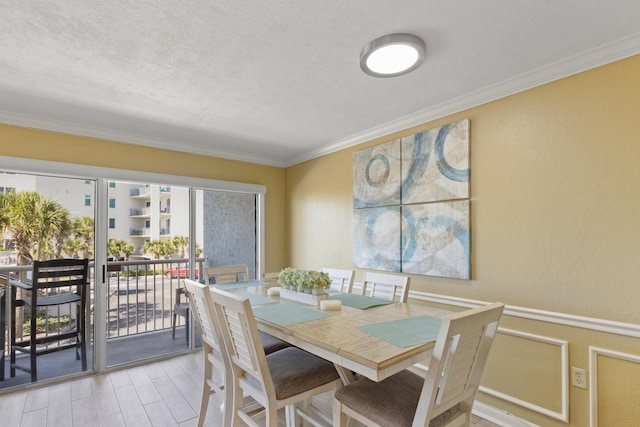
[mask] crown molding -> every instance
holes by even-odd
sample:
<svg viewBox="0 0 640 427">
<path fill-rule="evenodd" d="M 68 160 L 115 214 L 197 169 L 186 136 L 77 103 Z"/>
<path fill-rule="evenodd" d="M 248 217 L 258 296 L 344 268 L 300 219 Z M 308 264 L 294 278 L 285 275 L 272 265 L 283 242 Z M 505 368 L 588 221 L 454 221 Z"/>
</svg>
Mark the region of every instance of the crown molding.
<svg viewBox="0 0 640 427">
<path fill-rule="evenodd" d="M 547 65 L 527 72 L 506 80 L 493 84 L 438 105 L 421 110 L 337 141 L 307 155 L 293 159 L 289 166 L 319 157 L 397 132 L 493 101 L 601 66 L 636 55 L 640 52 L 640 33 L 635 34 Z"/>
<path fill-rule="evenodd" d="M 107 129 L 76 124 L 57 120 L 14 113 L 0 110 L 0 123 L 16 126 L 86 137 L 94 138 L 116 142 L 144 146 L 154 148 L 197 154 L 270 166 L 285 167 L 282 162 L 270 162 L 262 157 L 255 157 L 247 153 L 232 152 L 215 149 L 204 149 L 197 145 L 182 141 L 155 139 L 143 137 L 134 134 Z"/>
</svg>

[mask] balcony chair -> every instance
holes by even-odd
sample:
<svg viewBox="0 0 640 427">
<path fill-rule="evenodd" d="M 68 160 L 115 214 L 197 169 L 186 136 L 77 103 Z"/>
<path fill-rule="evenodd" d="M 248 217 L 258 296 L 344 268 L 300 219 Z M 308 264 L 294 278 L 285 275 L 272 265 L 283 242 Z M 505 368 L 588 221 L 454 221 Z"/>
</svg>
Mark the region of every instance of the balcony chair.
<svg viewBox="0 0 640 427">
<path fill-rule="evenodd" d="M 86 340 L 87 314 L 89 287 L 89 278 L 88 259 L 58 259 L 45 261 L 34 261 L 30 285 L 16 280 L 11 280 L 11 320 L 10 375 L 14 378 L 16 369 L 31 373 L 31 382 L 37 381 L 37 356 L 72 348 L 76 348 L 76 359 L 81 361 L 82 372 L 87 370 Z M 37 319 L 44 317 L 46 325 L 51 310 L 55 310 L 58 316 L 65 311 L 69 314 L 69 324 L 63 330 L 58 323 L 57 331 L 37 334 Z M 23 325 L 16 325 L 16 307 L 29 307 L 29 316 L 30 334 L 28 339 L 17 339 L 17 331 Z M 16 360 L 16 352 L 28 353 L 30 357 L 30 366 L 19 366 Z M 21 289 L 20 299 L 17 296 L 17 288 Z M 56 347 L 48 345 L 58 341 Z M 75 307 L 75 321 L 72 319 Z"/>
<path fill-rule="evenodd" d="M 202 344 L 204 360 L 204 374 L 200 410 L 198 422 L 199 427 L 203 425 L 206 415 L 210 395 L 225 389 L 220 385 L 227 386 L 224 379 L 231 379 L 231 374 L 220 370 L 225 366 L 222 360 L 222 355 L 218 340 L 214 332 L 214 325 L 217 319 L 213 312 L 214 306 L 209 287 L 189 279 L 184 279 L 185 289 L 191 310 L 194 314 L 195 322 L 199 332 Z M 288 346 L 286 342 L 275 339 L 263 342 L 263 349 L 265 354 L 270 354 Z M 216 384 L 214 380 L 214 369 L 222 374 L 223 384 Z M 225 411 L 224 416 L 229 415 L 229 419 L 225 418 L 224 426 L 229 425 L 231 412 Z M 230 390 L 230 384 L 226 389 Z M 264 334 L 268 337 L 272 336 Z"/>
<path fill-rule="evenodd" d="M 470 426 L 472 407 L 482 374 L 504 306 L 501 302 L 485 306 L 452 314 L 443 319 L 428 368 L 426 378 L 405 370 L 380 382 L 375 382 L 363 377 L 335 391 L 333 403 L 334 427 L 345 426 L 348 416 L 368 426 L 411 426 L 415 427 Z"/>
<path fill-rule="evenodd" d="M 361 294 L 366 295 L 369 291 L 370 296 L 375 298 L 386 299 L 394 301 L 397 294 L 400 293 L 399 302 L 406 303 L 408 299 L 409 285 L 410 279 L 408 276 L 387 274 L 383 273 L 365 272 L 363 276 L 363 280 Z"/>
<path fill-rule="evenodd" d="M 186 294 L 185 287 L 179 287 L 175 289 L 175 302 L 173 307 L 172 320 L 172 339 L 175 339 L 176 323 L 178 315 L 185 318 L 185 337 L 187 344 L 189 340 L 189 312 L 190 306 L 188 301 L 182 301 L 182 295 Z"/>
<path fill-rule="evenodd" d="M 261 346 L 257 326 L 249 300 L 228 292 L 213 288 L 211 292 L 218 321 L 215 325 L 219 341 L 223 343 L 223 358 L 227 371 L 232 372 L 232 386 L 227 389 L 232 391 L 233 399 L 227 393 L 227 402 L 232 401 L 232 426 L 239 426 L 242 422 L 255 427 L 259 425 L 254 418 L 264 414 L 266 427 L 277 427 L 277 411 L 284 407 L 288 426 L 298 425 L 299 416 L 308 420 L 313 420 L 312 415 L 321 416 L 320 412 L 307 402 L 315 395 L 326 392 L 333 392 L 341 383 L 338 373 L 332 363 L 296 347 L 291 346 L 266 356 Z M 251 413 L 242 405 L 243 392 L 249 395 L 264 409 L 259 414 Z M 307 412 L 303 412 L 296 404 L 303 402 Z M 317 418 L 314 425 L 319 425 Z"/>
<path fill-rule="evenodd" d="M 355 273 L 353 270 L 347 270 L 328 268 L 322 268 L 321 271 L 328 273 L 330 278 L 332 282 L 330 288 L 332 290 L 344 293 L 351 293 L 352 291 L 354 281 Z"/>
</svg>

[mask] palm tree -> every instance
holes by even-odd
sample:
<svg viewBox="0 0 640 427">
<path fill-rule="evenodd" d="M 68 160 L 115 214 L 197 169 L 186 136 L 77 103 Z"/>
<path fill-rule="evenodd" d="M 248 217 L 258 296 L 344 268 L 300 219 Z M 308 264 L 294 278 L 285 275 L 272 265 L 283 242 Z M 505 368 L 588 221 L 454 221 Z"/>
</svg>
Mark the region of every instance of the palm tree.
<svg viewBox="0 0 640 427">
<path fill-rule="evenodd" d="M 144 243 L 143 248 L 142 247 L 143 252 L 152 254 L 152 255 L 155 259 L 159 259 L 163 252 L 159 240 L 152 240 Z"/>
<path fill-rule="evenodd" d="M 153 255 L 155 259 L 160 259 L 160 257 L 169 258 L 176 250 L 175 246 L 172 241 L 168 240 L 152 240 L 145 242 L 143 247 L 143 251 L 149 253 Z"/>
<path fill-rule="evenodd" d="M 126 242 L 126 244 L 121 248 L 121 252 L 124 254 L 125 260 L 129 260 L 130 255 L 135 251 L 135 247 L 132 243 Z"/>
<path fill-rule="evenodd" d="M 66 227 L 68 230 L 69 218 L 70 214 L 68 210 L 55 200 L 42 197 L 36 205 L 37 209 L 38 225 L 36 237 L 36 243 L 37 247 L 36 258 L 42 260 L 42 255 L 44 250 L 43 243 L 52 238 L 59 235 Z M 52 250 L 50 255 L 54 255 Z"/>
<path fill-rule="evenodd" d="M 64 251 L 64 245 L 67 239 L 71 238 L 72 230 L 72 222 L 68 217 L 60 226 L 52 238 L 51 244 L 53 253 L 53 257 L 56 259 L 62 258 L 62 254 Z"/>
<path fill-rule="evenodd" d="M 186 250 L 189 244 L 189 238 L 186 236 L 175 236 L 172 240 L 172 242 L 174 246 L 179 253 L 179 257 L 181 258 L 185 258 L 186 256 Z"/>
<path fill-rule="evenodd" d="M 25 191 L 19 192 L 12 191 L 2 194 L 0 201 L 2 209 L 2 214 L 0 218 L 0 227 L 10 236 L 13 247 L 18 253 L 17 265 L 26 265 L 31 264 L 34 258 L 33 250 L 36 250 L 36 259 L 40 259 L 43 247 L 39 244 L 54 236 L 63 229 L 65 222 L 69 221 L 69 211 L 58 202 L 34 191 Z"/>
<path fill-rule="evenodd" d="M 67 256 L 72 257 L 78 257 L 80 252 L 83 247 L 83 243 L 80 239 L 71 238 L 65 240 L 63 244 L 63 248 L 62 250 Z"/>
<path fill-rule="evenodd" d="M 111 254 L 118 258 L 123 254 L 124 258 L 128 260 L 129 256 L 135 251 L 135 246 L 129 242 L 123 239 L 113 239 L 109 241 L 107 250 L 109 254 Z"/>
<path fill-rule="evenodd" d="M 83 216 L 73 220 L 73 232 L 76 238 L 81 240 L 83 243 L 83 255 L 88 258 L 92 256 L 93 252 L 94 232 L 94 218 L 89 216 Z"/>
</svg>

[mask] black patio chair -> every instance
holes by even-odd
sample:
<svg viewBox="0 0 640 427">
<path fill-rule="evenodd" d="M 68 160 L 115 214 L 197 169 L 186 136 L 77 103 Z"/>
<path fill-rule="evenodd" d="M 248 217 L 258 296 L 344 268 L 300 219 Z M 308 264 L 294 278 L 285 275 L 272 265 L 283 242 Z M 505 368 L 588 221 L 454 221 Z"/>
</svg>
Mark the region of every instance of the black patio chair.
<svg viewBox="0 0 640 427">
<path fill-rule="evenodd" d="M 89 287 L 89 278 L 88 259 L 58 259 L 45 261 L 34 261 L 32 275 L 30 284 L 11 279 L 11 320 L 10 375 L 14 378 L 16 369 L 30 373 L 32 382 L 37 381 L 37 368 L 36 357 L 42 355 L 72 348 L 76 349 L 76 359 L 81 361 L 82 372 L 87 370 L 86 327 Z M 27 339 L 17 339 L 23 336 L 21 332 L 17 334 L 18 328 L 22 329 L 23 325 L 16 325 L 16 307 L 28 307 L 30 332 Z M 30 366 L 18 365 L 15 352 L 30 354 Z M 51 311 L 58 315 L 57 327 L 50 330 L 48 320 Z M 38 333 L 38 318 L 45 318 L 45 332 Z M 60 320 L 60 313 L 68 314 L 68 323 L 62 327 Z M 21 289 L 21 296 L 17 296 L 17 289 Z"/>
</svg>

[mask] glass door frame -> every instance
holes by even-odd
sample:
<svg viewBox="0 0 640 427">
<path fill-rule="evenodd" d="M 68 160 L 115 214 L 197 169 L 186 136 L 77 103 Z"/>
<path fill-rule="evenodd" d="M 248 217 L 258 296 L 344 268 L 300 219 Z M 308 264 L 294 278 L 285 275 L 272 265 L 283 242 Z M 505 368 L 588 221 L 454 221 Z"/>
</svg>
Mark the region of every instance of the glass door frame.
<svg viewBox="0 0 640 427">
<path fill-rule="evenodd" d="M 106 350 L 106 332 L 107 326 L 106 305 L 106 268 L 108 232 L 108 181 L 135 181 L 163 185 L 175 185 L 189 188 L 189 235 L 190 245 L 195 245 L 196 215 L 196 190 L 214 190 L 250 193 L 257 195 L 256 210 L 256 275 L 261 278 L 264 272 L 265 256 L 265 204 L 266 186 L 262 185 L 156 173 L 143 172 L 120 169 L 4 156 L 0 156 L 0 169 L 23 174 L 49 175 L 64 178 L 76 178 L 96 181 L 95 191 L 94 278 L 94 340 L 93 373 L 101 373 L 107 371 Z M 195 271 L 195 255 L 190 255 L 189 262 L 191 274 Z M 192 246 L 189 254 L 195 254 Z"/>
</svg>

